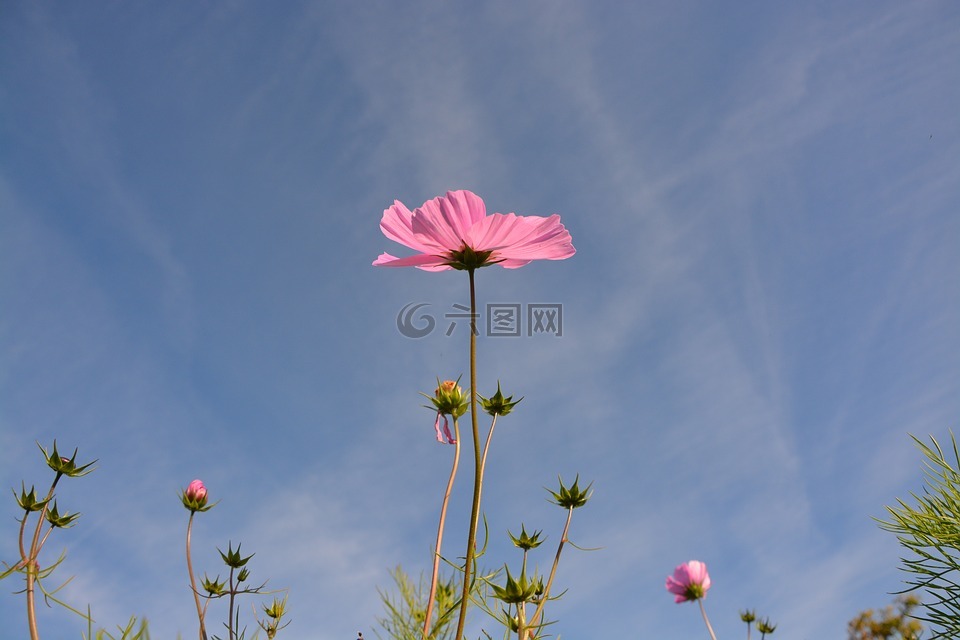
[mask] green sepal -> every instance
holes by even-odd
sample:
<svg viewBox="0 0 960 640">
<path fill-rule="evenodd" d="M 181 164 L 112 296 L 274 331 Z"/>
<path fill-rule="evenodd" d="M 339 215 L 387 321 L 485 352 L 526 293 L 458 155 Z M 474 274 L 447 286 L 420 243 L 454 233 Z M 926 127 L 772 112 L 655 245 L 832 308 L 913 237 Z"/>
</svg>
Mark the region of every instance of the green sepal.
<svg viewBox="0 0 960 640">
<path fill-rule="evenodd" d="M 498 380 L 497 392 L 489 398 L 480 397 L 482 409 L 491 416 L 503 416 L 508 415 L 519 402 L 523 400 L 523 397 L 513 402 L 513 396 L 504 396 L 501 390 L 499 381 Z"/>
<path fill-rule="evenodd" d="M 49 502 L 50 498 L 42 500 L 38 500 L 36 496 L 35 487 L 31 486 L 31 490 L 28 494 L 25 490 L 25 486 L 22 481 L 22 488 L 21 495 L 17 496 L 16 492 L 12 490 L 15 497 L 20 507 L 24 509 L 27 512 L 34 512 L 42 510 Z"/>
<path fill-rule="evenodd" d="M 241 544 L 238 544 L 238 548 L 235 552 L 232 548 L 232 543 L 228 543 L 228 552 L 225 553 L 218 549 L 222 558 L 226 565 L 232 568 L 242 568 L 255 554 L 242 558 L 240 554 L 240 550 Z"/>
<path fill-rule="evenodd" d="M 578 487 L 579 475 L 577 475 L 573 484 L 568 488 L 564 486 L 562 479 L 558 477 L 560 485 L 559 493 L 548 489 L 553 498 L 552 502 L 564 508 L 573 509 L 584 506 L 592 495 L 591 489 L 592 483 L 582 490 Z"/>
<path fill-rule="evenodd" d="M 78 449 L 75 449 L 73 455 L 69 459 L 60 455 L 57 449 L 56 440 L 53 440 L 52 453 L 48 453 L 38 441 L 37 444 L 44 456 L 49 467 L 55 471 L 58 475 L 65 475 L 69 477 L 81 477 L 93 471 L 96 467 L 91 467 L 98 461 L 96 460 L 84 465 L 78 466 L 76 460 Z"/>
</svg>

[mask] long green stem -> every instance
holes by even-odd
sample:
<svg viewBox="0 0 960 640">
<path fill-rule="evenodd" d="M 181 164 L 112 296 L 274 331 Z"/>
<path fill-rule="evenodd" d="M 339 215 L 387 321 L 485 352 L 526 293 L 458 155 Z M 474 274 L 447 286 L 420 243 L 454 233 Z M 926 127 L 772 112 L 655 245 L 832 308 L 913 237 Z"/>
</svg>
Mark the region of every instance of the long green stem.
<svg viewBox="0 0 960 640">
<path fill-rule="evenodd" d="M 39 640 L 35 609 L 35 585 L 39 572 L 38 556 L 42 547 L 46 540 L 46 536 L 40 541 L 40 534 L 50 501 L 53 497 L 57 483 L 63 475 L 58 471 L 46 497 L 46 503 L 39 513 L 38 519 L 31 543 L 29 556 L 25 558 L 26 578 L 26 593 L 28 624 L 31 640 Z M 24 514 L 24 524 L 27 518 Z M 23 548 L 21 543 L 21 553 Z"/>
<path fill-rule="evenodd" d="M 497 420 L 497 414 L 494 414 L 483 451 L 480 467 L 481 467 L 480 474 L 482 479 L 485 472 L 485 467 L 488 453 Z"/>
<path fill-rule="evenodd" d="M 558 567 L 563 547 L 568 540 L 568 534 L 572 518 L 573 507 L 569 507 L 566 520 L 555 557 L 547 583 L 538 605 L 527 628 L 531 630 L 535 629 L 543 612 L 543 609 L 548 599 L 550 592 Z M 530 630 L 526 633 L 529 637 Z M 527 638 L 521 638 L 521 640 L 527 640 Z"/>
<path fill-rule="evenodd" d="M 716 640 L 716 636 L 709 620 L 705 611 L 703 603 L 703 598 L 700 598 L 697 600 L 705 623 L 712 640 Z"/>
<path fill-rule="evenodd" d="M 479 517 L 483 467 L 481 456 L 477 409 L 476 341 L 477 334 L 475 280 L 474 270 L 469 268 L 470 310 L 471 315 L 469 351 L 470 363 L 470 404 L 471 422 L 474 448 L 475 470 L 471 516 L 464 565 L 463 585 L 458 625 L 454 640 L 460 640 L 463 636 L 469 599 L 473 566 L 475 559 L 476 534 Z"/>
<path fill-rule="evenodd" d="M 422 639 L 427 640 L 430 636 L 430 628 L 437 587 L 443 535 L 445 527 L 445 520 L 449 501 L 458 467 L 460 452 L 460 436 L 458 418 L 453 418 L 455 441 L 455 453 L 452 467 L 442 502 L 434 557 L 430 589 L 425 616 Z"/>
<path fill-rule="evenodd" d="M 228 636 L 230 640 L 235 640 L 234 617 L 234 612 L 235 596 L 237 591 L 234 582 L 234 567 L 231 565 L 228 582 L 230 587 L 229 600 L 229 613 Z"/>
<path fill-rule="evenodd" d="M 205 607 L 201 607 L 199 593 L 196 586 L 195 576 L 192 565 L 191 554 L 191 536 L 193 519 L 196 512 L 191 511 L 186 534 L 186 558 L 191 587 L 194 597 L 198 615 L 199 623 L 199 640 L 207 640 L 207 635 L 205 629 L 204 616 L 205 618 Z"/>
</svg>

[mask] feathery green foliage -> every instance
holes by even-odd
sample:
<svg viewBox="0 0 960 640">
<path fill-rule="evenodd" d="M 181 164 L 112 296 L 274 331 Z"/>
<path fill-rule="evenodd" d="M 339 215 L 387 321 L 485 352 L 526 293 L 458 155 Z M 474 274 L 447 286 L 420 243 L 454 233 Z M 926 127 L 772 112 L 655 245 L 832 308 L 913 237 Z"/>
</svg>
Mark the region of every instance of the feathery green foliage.
<svg viewBox="0 0 960 640">
<path fill-rule="evenodd" d="M 882 528 L 896 534 L 900 543 L 911 555 L 902 559 L 902 569 L 911 575 L 907 591 L 922 589 L 931 597 L 923 603 L 924 615 L 914 616 L 931 624 L 932 638 L 955 638 L 960 636 L 960 455 L 955 438 L 951 432 L 951 454 L 949 458 L 936 440 L 931 436 L 931 446 L 911 435 L 925 457 L 925 487 L 922 495 L 911 494 L 916 504 L 912 506 L 902 499 L 898 499 L 898 506 L 887 506 L 890 520 L 877 520 Z"/>
</svg>

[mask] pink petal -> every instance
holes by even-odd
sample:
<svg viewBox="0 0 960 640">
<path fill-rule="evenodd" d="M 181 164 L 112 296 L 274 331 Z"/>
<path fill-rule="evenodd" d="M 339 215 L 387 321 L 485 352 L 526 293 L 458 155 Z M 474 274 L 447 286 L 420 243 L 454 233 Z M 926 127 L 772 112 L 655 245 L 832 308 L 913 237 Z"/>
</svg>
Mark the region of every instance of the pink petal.
<svg viewBox="0 0 960 640">
<path fill-rule="evenodd" d="M 453 438 L 449 428 L 447 417 L 439 412 L 438 412 L 434 427 L 435 426 L 436 438 L 439 443 L 456 444 L 456 440 Z M 442 432 L 440 424 L 442 419 L 443 423 Z"/>
<path fill-rule="evenodd" d="M 546 259 L 555 260 L 568 258 L 575 254 L 570 234 L 561 223 L 558 214 L 546 218 L 538 216 L 519 216 L 511 214 L 494 214 L 483 219 L 471 228 L 467 239 L 469 246 L 482 251 L 491 250 L 495 252 L 495 258 L 517 261 L 529 261 L 537 259 Z M 515 268 L 523 264 L 508 264 L 507 268 Z"/>
<path fill-rule="evenodd" d="M 449 192 L 443 197 L 434 198 L 413 212 L 411 229 L 421 243 L 439 247 L 446 251 L 460 251 L 464 246 L 470 229 L 486 217 L 485 206 L 482 200 L 471 192 L 463 190 Z"/>
<path fill-rule="evenodd" d="M 386 237 L 410 248 L 425 253 L 434 253 L 438 247 L 431 245 L 425 245 L 414 233 L 412 229 L 412 219 L 413 215 L 405 205 L 396 199 L 393 205 L 384 210 L 380 227 Z"/>
<path fill-rule="evenodd" d="M 420 254 L 398 258 L 387 253 L 383 253 L 373 262 L 373 266 L 402 267 L 415 266 L 427 271 L 437 271 L 448 270 L 451 268 L 445 264 L 447 259 L 439 256 L 424 254 Z"/>
<path fill-rule="evenodd" d="M 447 444 L 451 444 L 452 445 L 456 444 L 456 440 L 454 439 L 452 434 L 449 428 L 448 422 L 446 418 L 444 418 L 443 432 L 446 439 Z"/>
</svg>

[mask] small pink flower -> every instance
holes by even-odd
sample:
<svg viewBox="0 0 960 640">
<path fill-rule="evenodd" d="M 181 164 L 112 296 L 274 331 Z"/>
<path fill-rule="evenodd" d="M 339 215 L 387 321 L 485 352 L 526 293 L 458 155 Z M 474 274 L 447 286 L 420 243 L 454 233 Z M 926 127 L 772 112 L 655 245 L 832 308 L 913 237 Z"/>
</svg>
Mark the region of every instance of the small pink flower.
<svg viewBox="0 0 960 640">
<path fill-rule="evenodd" d="M 711 585 L 711 580 L 708 574 L 706 564 L 700 561 L 692 560 L 676 567 L 672 576 L 666 577 L 666 589 L 675 595 L 675 603 L 698 600 L 705 596 Z"/>
<path fill-rule="evenodd" d="M 570 235 L 556 214 L 549 217 L 494 213 L 488 216 L 482 199 L 470 191 L 458 190 L 426 202 L 412 212 L 398 200 L 384 211 L 380 227 L 386 237 L 419 252 L 418 255 L 398 258 L 384 252 L 373 262 L 373 266 L 415 266 L 423 270 L 438 271 L 453 269 L 470 270 L 494 264 L 509 268 L 517 268 L 537 259 L 561 260 L 571 257 L 575 252 Z"/>
</svg>

